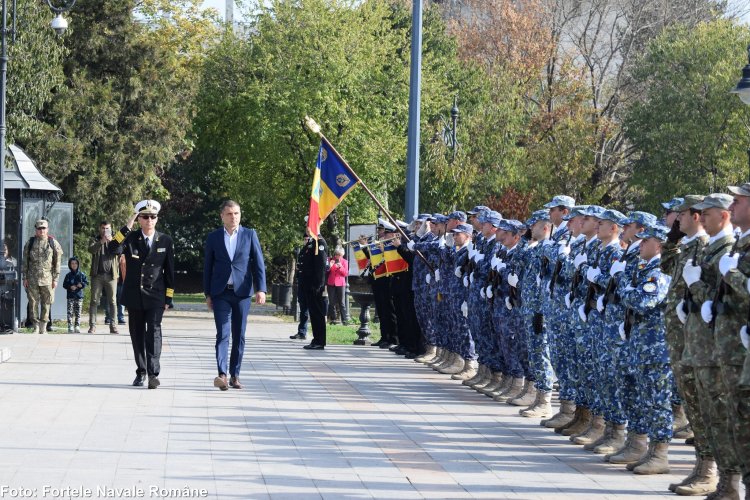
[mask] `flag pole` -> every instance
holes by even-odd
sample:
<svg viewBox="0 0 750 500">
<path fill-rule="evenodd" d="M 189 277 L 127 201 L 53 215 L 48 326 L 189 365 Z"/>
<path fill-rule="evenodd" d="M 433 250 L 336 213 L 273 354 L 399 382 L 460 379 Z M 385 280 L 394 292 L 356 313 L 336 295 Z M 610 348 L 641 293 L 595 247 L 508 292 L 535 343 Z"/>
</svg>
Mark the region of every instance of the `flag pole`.
<svg viewBox="0 0 750 500">
<path fill-rule="evenodd" d="M 372 191 L 368 188 L 364 182 L 349 165 L 343 157 L 328 140 L 322 132 L 320 126 L 310 116 L 305 116 L 305 124 L 310 131 L 318 135 L 334 153 L 351 174 L 362 187 L 397 230 L 407 241 L 412 241 L 397 223 L 395 219 L 390 213 L 379 201 Z M 419 250 L 415 250 L 416 254 L 422 259 L 431 272 L 434 270 L 423 254 Z"/>
</svg>

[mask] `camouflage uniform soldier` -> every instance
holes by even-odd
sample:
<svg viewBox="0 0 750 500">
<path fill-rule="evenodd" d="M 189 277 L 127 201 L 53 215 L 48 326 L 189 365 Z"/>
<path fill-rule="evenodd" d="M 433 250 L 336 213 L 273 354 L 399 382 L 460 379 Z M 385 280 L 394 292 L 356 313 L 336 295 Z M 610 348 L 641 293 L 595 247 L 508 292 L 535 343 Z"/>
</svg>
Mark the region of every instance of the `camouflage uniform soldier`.
<svg viewBox="0 0 750 500">
<path fill-rule="evenodd" d="M 60 271 L 60 264 L 63 252 L 61 246 L 55 239 L 48 235 L 48 220 L 40 219 L 35 222 L 35 235 L 25 245 L 23 251 L 23 262 L 22 266 L 23 284 L 26 289 L 33 316 L 41 309 L 40 316 L 36 319 L 38 334 L 45 334 L 50 311 L 50 307 L 54 299 L 54 291 L 58 282 Z"/>
<path fill-rule="evenodd" d="M 662 273 L 660 266 L 660 255 L 662 242 L 666 241 L 667 228 L 663 226 L 651 226 L 637 236 L 643 239 L 639 250 L 642 261 L 638 266 L 631 285 L 622 291 L 622 301 L 627 310 L 624 322 L 620 324 L 619 333 L 625 340 L 629 341 L 632 366 L 636 367 L 637 408 L 639 409 L 635 424 L 647 430 L 650 441 L 648 451 L 643 458 L 627 467 L 637 474 L 660 474 L 669 472 L 668 449 L 672 434 L 671 392 L 673 384 L 665 338 L 662 302 L 666 299 L 670 277 Z"/>
<path fill-rule="evenodd" d="M 729 191 L 734 194 L 734 200 L 730 208 L 732 223 L 742 231 L 732 254 L 725 254 L 719 262 L 719 270 L 723 276 L 719 294 L 715 299 L 719 302 L 714 307 L 717 313 L 715 320 L 715 343 L 714 359 L 720 367 L 725 390 L 729 395 L 729 429 L 733 436 L 732 440 L 742 473 L 746 492 L 746 499 L 750 494 L 750 431 L 747 426 L 750 419 L 750 389 L 747 382 L 746 371 L 749 348 L 748 325 L 750 306 L 750 230 L 750 183 L 746 183 L 741 186 L 729 186 Z"/>
<path fill-rule="evenodd" d="M 714 193 L 692 208 L 702 211 L 701 220 L 710 238 L 708 243 L 698 255 L 696 261 L 690 259 L 684 265 L 682 275 L 691 295 L 685 327 L 685 345 L 681 365 L 694 369 L 699 405 L 707 431 L 709 446 L 716 460 L 720 475 L 717 492 L 721 492 L 723 498 L 738 497 L 739 461 L 735 453 L 731 435 L 727 433 L 725 424 L 730 414 L 720 368 L 714 360 L 715 345 L 713 328 L 711 303 L 721 282 L 719 263 L 723 255 L 730 251 L 735 242 L 728 209 L 733 200 L 732 196 L 720 193 Z"/>
<path fill-rule="evenodd" d="M 432 321 L 433 309 L 425 282 L 426 275 L 429 271 L 425 262 L 420 258 L 414 258 L 414 272 L 412 280 L 412 289 L 414 293 L 415 310 L 417 315 L 417 319 L 424 338 L 425 348 L 425 353 L 415 359 L 415 361 L 422 363 L 435 357 L 436 351 L 436 335 L 434 329 L 434 325 Z M 417 243 L 426 243 L 435 240 L 436 236 L 428 230 L 428 226 L 425 222 L 430 215 L 422 213 L 414 220 L 415 236 L 411 248 Z"/>
<path fill-rule="evenodd" d="M 691 299 L 685 281 L 680 277 L 686 261 L 697 257 L 708 241 L 708 237 L 700 221 L 700 211 L 693 208 L 705 198 L 700 195 L 686 195 L 682 203 L 671 207 L 678 215 L 669 233 L 662 251 L 662 271 L 672 276 L 665 311 L 666 338 L 671 364 L 677 387 L 682 399 L 682 407 L 689 423 L 694 439 L 696 460 L 693 472 L 680 482 L 669 485 L 669 491 L 675 491 L 679 487 L 682 494 L 700 495 L 714 492 L 718 480 L 714 456 L 708 444 L 707 433 L 698 401 L 695 372 L 692 368 L 684 367 L 681 362 L 685 344 L 685 323 L 687 319 L 687 305 Z M 680 418 L 680 407 L 674 407 L 675 419 Z M 679 424 L 675 424 L 676 437 L 680 437 Z"/>
</svg>

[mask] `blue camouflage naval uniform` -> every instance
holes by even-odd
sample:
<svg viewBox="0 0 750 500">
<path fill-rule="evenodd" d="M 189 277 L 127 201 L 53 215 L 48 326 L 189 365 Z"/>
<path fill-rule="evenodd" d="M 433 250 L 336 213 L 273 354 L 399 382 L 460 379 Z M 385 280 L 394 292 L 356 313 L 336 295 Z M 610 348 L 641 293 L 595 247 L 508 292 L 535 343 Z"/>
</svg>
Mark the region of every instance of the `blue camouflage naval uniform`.
<svg viewBox="0 0 750 500">
<path fill-rule="evenodd" d="M 672 427 L 673 417 L 671 403 L 671 392 L 673 384 L 668 352 L 666 344 L 663 306 L 668 292 L 670 277 L 662 273 L 660 267 L 660 258 L 657 256 L 647 263 L 641 262 L 638 266 L 631 285 L 623 290 L 622 301 L 632 317 L 632 328 L 629 333 L 628 343 L 631 356 L 631 364 L 635 369 L 637 408 L 636 419 L 631 426 L 636 432 L 648 434 L 651 442 L 669 442 L 672 437 Z M 626 336 L 628 326 L 623 325 Z"/>
<path fill-rule="evenodd" d="M 425 280 L 429 270 L 421 258 L 416 257 L 413 262 L 413 266 L 412 289 L 414 293 L 414 304 L 418 322 L 423 334 L 425 341 L 428 345 L 436 345 L 436 335 L 432 319 L 434 315 L 434 303 L 429 294 L 429 289 Z M 425 244 L 438 239 L 432 232 L 428 232 L 416 241 L 415 239 L 415 249 L 417 244 Z"/>
<path fill-rule="evenodd" d="M 523 378 L 528 371 L 528 360 L 526 354 L 526 337 L 524 333 L 524 316 L 518 289 L 511 287 L 507 280 L 509 275 L 514 273 L 520 276 L 523 265 L 525 244 L 522 239 L 516 246 L 503 252 L 502 257 L 504 266 L 498 272 L 497 285 L 494 289 L 493 323 L 496 333 L 498 357 L 503 361 L 503 374 L 515 378 Z"/>
<path fill-rule="evenodd" d="M 484 239 L 475 249 L 472 256 L 473 270 L 470 274 L 468 282 L 468 321 L 470 333 L 476 348 L 479 363 L 488 365 L 493 353 L 493 340 L 490 304 L 484 297 L 484 292 L 486 288 L 490 271 L 490 263 L 496 248 L 496 238 Z"/>
<path fill-rule="evenodd" d="M 441 312 L 440 304 L 438 300 L 439 284 L 434 279 L 433 272 L 426 268 L 424 277 L 419 280 L 422 282 L 421 289 L 421 294 L 423 298 L 426 311 L 430 314 L 430 330 L 433 334 L 434 338 L 434 346 L 442 348 L 447 348 L 446 344 L 449 332 L 446 328 L 444 321 L 444 316 Z M 414 248 L 422 253 L 426 258 L 433 270 L 439 269 L 440 263 L 440 254 L 439 250 L 440 240 L 434 233 L 430 232 L 425 235 L 420 241 L 415 244 Z"/>
<path fill-rule="evenodd" d="M 575 343 L 575 348 L 577 363 L 575 379 L 577 383 L 576 405 L 592 408 L 596 401 L 599 384 L 596 374 L 596 360 L 588 331 L 589 325 L 581 320 L 578 310 L 584 303 L 588 288 L 588 282 L 586 278 L 585 263 L 580 265 L 578 269 L 574 269 L 574 274 L 571 283 L 570 308 L 574 315 L 575 323 L 573 324 Z M 580 254 L 586 255 L 588 262 L 594 262 L 597 258 L 599 241 L 596 237 L 592 237 L 581 248 L 578 254 L 574 256 L 572 252 L 570 256 L 573 261 Z"/>
<path fill-rule="evenodd" d="M 538 391 L 551 392 L 554 375 L 549 356 L 549 348 L 543 323 L 542 306 L 539 280 L 540 275 L 542 244 L 538 243 L 532 246 L 528 246 L 524 258 L 524 270 L 520 282 L 524 322 L 529 368 Z"/>
<path fill-rule="evenodd" d="M 468 289 L 464 285 L 462 279 L 457 277 L 454 272 L 455 268 L 467 266 L 470 243 L 458 249 L 454 248 L 444 249 L 445 254 L 450 256 L 450 262 L 446 264 L 445 289 L 444 302 L 447 296 L 447 307 L 453 320 L 452 331 L 452 351 L 457 353 L 466 360 L 475 360 L 477 356 L 475 346 L 467 319 L 461 311 L 462 304 L 468 300 Z"/>
</svg>

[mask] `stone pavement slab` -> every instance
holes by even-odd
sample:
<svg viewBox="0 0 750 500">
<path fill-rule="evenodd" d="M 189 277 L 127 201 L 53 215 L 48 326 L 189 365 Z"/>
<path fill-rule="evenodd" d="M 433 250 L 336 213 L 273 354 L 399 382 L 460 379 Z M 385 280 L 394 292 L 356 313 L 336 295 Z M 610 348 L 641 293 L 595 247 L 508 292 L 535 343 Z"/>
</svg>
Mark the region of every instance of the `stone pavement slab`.
<svg viewBox="0 0 750 500">
<path fill-rule="evenodd" d="M 370 347 L 330 346 L 324 351 L 307 351 L 287 336 L 296 332 L 295 326 L 272 316 L 251 316 L 242 373 L 243 390 L 219 391 L 212 386 L 215 369 L 213 321 L 208 313 L 197 311 L 170 312 L 165 316 L 161 387 L 157 390 L 130 387 L 135 372 L 129 336 L 103 334 L 1 335 L 0 346 L 12 349 L 13 357 L 0 366 L 0 498 L 18 498 L 21 493 L 33 492 L 32 498 L 80 498 L 72 488 L 91 488 L 90 498 L 121 498 L 142 493 L 142 498 L 283 499 L 453 498 L 524 499 L 575 498 L 660 498 L 672 495 L 665 490 L 668 483 L 683 478 L 692 467 L 692 451 L 679 443 L 670 450 L 673 475 L 638 476 L 607 463 L 517 413 L 517 408 L 495 402 L 436 372 L 386 351 Z"/>
</svg>

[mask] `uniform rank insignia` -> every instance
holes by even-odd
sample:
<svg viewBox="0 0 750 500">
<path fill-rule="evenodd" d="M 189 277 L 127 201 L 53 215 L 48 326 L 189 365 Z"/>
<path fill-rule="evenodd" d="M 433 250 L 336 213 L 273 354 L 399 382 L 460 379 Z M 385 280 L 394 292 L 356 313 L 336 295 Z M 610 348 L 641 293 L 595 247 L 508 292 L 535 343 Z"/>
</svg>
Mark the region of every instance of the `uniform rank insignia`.
<svg viewBox="0 0 750 500">
<path fill-rule="evenodd" d="M 643 287 L 643 291 L 647 293 L 653 293 L 656 291 L 657 287 L 654 283 L 650 282 L 647 282 Z"/>
<path fill-rule="evenodd" d="M 164 252 L 166 251 L 166 248 L 157 248 L 157 253 Z"/>
</svg>

